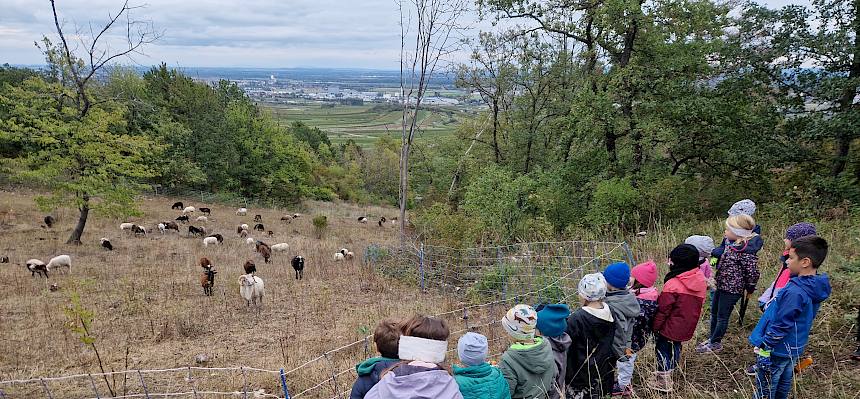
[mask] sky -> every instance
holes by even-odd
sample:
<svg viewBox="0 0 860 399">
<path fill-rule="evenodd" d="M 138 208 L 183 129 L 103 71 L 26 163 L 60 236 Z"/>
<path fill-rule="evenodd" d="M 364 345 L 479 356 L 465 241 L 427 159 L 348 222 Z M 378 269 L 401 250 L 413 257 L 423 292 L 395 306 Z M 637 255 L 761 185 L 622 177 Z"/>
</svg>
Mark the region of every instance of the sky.
<svg viewBox="0 0 860 399">
<path fill-rule="evenodd" d="M 173 67 L 198 67 L 202 66 L 280 68 L 299 67 L 397 69 L 399 64 L 399 16 L 395 0 L 142 0 L 129 4 L 146 6 L 132 12 L 133 19 L 150 20 L 162 36 L 158 41 L 144 47 L 143 54 L 121 62 L 148 66 L 164 62 Z M 45 58 L 33 43 L 46 35 L 52 39 L 56 37 L 49 0 L 0 0 L 0 64 L 43 64 Z M 121 0 L 56 0 L 62 24 L 71 37 L 76 25 L 88 29 L 88 23 L 101 27 L 121 6 Z M 809 4 L 809 0 L 759 0 L 772 7 L 793 3 Z M 492 28 L 488 23 L 476 24 L 477 14 L 469 14 L 467 23 L 485 30 Z M 117 35 L 112 45 L 119 46 Z"/>
</svg>

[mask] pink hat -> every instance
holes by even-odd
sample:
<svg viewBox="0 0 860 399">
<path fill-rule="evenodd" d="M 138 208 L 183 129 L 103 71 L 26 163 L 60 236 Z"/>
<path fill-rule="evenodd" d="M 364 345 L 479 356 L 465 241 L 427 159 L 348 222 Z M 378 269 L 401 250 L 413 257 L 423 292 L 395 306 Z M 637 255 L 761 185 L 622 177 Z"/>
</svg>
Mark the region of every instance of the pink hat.
<svg viewBox="0 0 860 399">
<path fill-rule="evenodd" d="M 635 279 L 639 283 L 646 287 L 653 287 L 654 284 L 657 278 L 657 268 L 656 264 L 653 260 L 649 260 L 649 261 L 639 264 L 632 269 L 631 274 Z"/>
</svg>

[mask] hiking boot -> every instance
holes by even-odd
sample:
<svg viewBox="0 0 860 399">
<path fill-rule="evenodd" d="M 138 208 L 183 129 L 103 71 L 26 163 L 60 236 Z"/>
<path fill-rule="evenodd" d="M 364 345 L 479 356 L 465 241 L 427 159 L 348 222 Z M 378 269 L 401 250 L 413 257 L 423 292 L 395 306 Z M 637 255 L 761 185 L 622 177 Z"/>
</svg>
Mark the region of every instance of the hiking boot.
<svg viewBox="0 0 860 399">
<path fill-rule="evenodd" d="M 626 386 L 622 388 L 617 382 L 613 386 L 611 394 L 612 396 L 616 396 L 627 397 L 632 396 L 632 384 Z"/>
<path fill-rule="evenodd" d="M 668 393 L 673 391 L 672 371 L 655 371 L 654 374 L 654 378 L 648 383 L 648 387 L 653 390 L 660 392 Z"/>
<path fill-rule="evenodd" d="M 753 364 L 745 368 L 745 374 L 749 376 L 756 376 L 757 374 L 757 372 L 755 364 Z"/>
<path fill-rule="evenodd" d="M 723 349 L 721 343 L 711 343 L 709 342 L 705 344 L 696 348 L 696 353 L 702 354 L 705 353 L 714 353 L 719 352 Z"/>
</svg>

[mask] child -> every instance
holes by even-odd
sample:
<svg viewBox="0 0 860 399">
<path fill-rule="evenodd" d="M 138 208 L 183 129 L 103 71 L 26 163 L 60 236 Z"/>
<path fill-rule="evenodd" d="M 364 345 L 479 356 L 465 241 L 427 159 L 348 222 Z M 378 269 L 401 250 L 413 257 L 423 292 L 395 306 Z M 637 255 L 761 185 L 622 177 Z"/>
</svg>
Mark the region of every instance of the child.
<svg viewBox="0 0 860 399">
<path fill-rule="evenodd" d="M 453 374 L 464 399 L 510 399 L 509 384 L 499 370 L 486 362 L 488 347 L 487 337 L 473 332 L 467 332 L 458 341 L 457 349 L 460 361 L 465 367 L 453 366 Z"/>
<path fill-rule="evenodd" d="M 778 273 L 773 283 L 764 292 L 758 299 L 759 308 L 764 311 L 770 302 L 775 298 L 777 293 L 788 283 L 790 276 L 790 272 L 788 271 L 787 262 L 791 241 L 802 237 L 817 235 L 816 227 L 813 223 L 801 222 L 789 227 L 786 231 L 784 241 L 784 250 L 780 260 L 782 263 L 782 267 Z"/>
<path fill-rule="evenodd" d="M 401 324 L 401 334 L 398 345 L 398 354 L 401 360 L 384 371 L 378 383 L 371 388 L 364 397 L 368 399 L 386 399 L 390 398 L 413 399 L 430 397 L 445 399 L 462 399 L 457 383 L 443 363 L 447 350 L 447 340 L 450 334 L 449 328 L 443 320 L 431 317 L 416 315 Z"/>
<path fill-rule="evenodd" d="M 726 223 L 725 237 L 727 244 L 720 258 L 715 275 L 716 290 L 712 298 L 709 339 L 699 344 L 696 349 L 697 353 L 719 352 L 722 348 L 721 341 L 728 327 L 730 317 L 736 303 L 743 295 L 750 296 L 755 290 L 760 274 L 758 268 L 758 258 L 757 254 L 763 245 L 762 237 L 754 232 L 755 222 L 751 216 L 743 214 L 727 218 Z"/>
<path fill-rule="evenodd" d="M 550 399 L 556 399 L 560 398 L 560 391 L 565 386 L 564 381 L 566 370 L 567 351 L 571 344 L 571 339 L 565 330 L 568 316 L 570 315 L 569 307 L 565 304 L 541 304 L 536 307 L 537 317 L 537 330 L 550 344 L 555 360 L 556 367 L 558 372 L 555 380 L 554 389 L 550 390 Z"/>
<path fill-rule="evenodd" d="M 828 251 L 828 243 L 818 236 L 805 236 L 792 241 L 787 262 L 792 277 L 764 313 L 749 338 L 749 342 L 755 347 L 754 351 L 757 355 L 756 366 L 757 399 L 785 399 L 791 394 L 794 364 L 803 352 L 806 345 L 811 327 L 821 303 L 829 297 L 831 290 L 828 275 L 816 273 L 824 261 Z"/>
<path fill-rule="evenodd" d="M 654 286 L 657 276 L 657 267 L 654 261 L 649 261 L 638 265 L 631 270 L 631 290 L 636 297 L 640 310 L 633 324 L 630 349 L 633 353 L 629 355 L 627 362 L 618 362 L 616 365 L 618 369 L 618 378 L 612 392 L 613 396 L 632 396 L 632 377 L 634 370 L 634 363 L 637 357 L 637 353 L 644 347 L 649 335 L 651 335 L 654 316 L 657 311 L 657 300 L 659 293 Z"/>
<path fill-rule="evenodd" d="M 376 327 L 373 333 L 373 340 L 381 356 L 369 359 L 355 366 L 358 377 L 354 384 L 350 395 L 350 399 L 360 399 L 364 398 L 366 394 L 375 384 L 379 382 L 380 376 L 385 369 L 399 361 L 398 356 L 398 348 L 400 333 L 398 321 L 393 319 L 383 319 Z"/>
<path fill-rule="evenodd" d="M 748 216 L 752 217 L 756 211 L 756 205 L 751 199 L 744 199 L 733 204 L 727 212 L 728 216 L 748 215 Z M 727 238 L 723 238 L 720 245 L 712 251 L 711 264 L 715 268 L 718 262 L 725 250 L 725 248 L 728 243 Z M 761 226 L 756 224 L 752 231 L 755 233 L 761 235 Z"/>
<path fill-rule="evenodd" d="M 714 240 L 708 236 L 698 235 L 694 235 L 687 238 L 684 243 L 692 245 L 699 251 L 699 258 L 700 268 L 706 280 L 712 279 L 713 271 L 710 263 L 711 255 L 715 248 Z"/>
<path fill-rule="evenodd" d="M 545 399 L 549 397 L 549 392 L 554 389 L 553 385 L 557 371 L 553 354 L 549 345 L 544 338 L 535 336 L 535 331 L 537 320 L 537 314 L 531 306 L 519 304 L 509 310 L 501 320 L 504 330 L 513 338 L 514 342 L 509 349 L 504 352 L 498 366 L 508 383 L 511 397 L 515 399 L 524 398 L 536 398 Z"/>
<path fill-rule="evenodd" d="M 582 306 L 569 317 L 567 323 L 567 333 L 573 341 L 567 355 L 567 366 L 565 380 L 568 399 L 592 399 L 602 398 L 611 393 L 614 377 L 613 369 L 617 358 L 613 350 L 613 343 L 616 326 L 610 308 L 603 301 L 606 294 L 606 283 L 602 273 L 586 274 L 578 284 L 578 293 L 582 301 Z"/>
<path fill-rule="evenodd" d="M 640 313 L 640 306 L 634 294 L 627 289 L 630 282 L 630 268 L 625 262 L 617 262 L 607 266 L 602 273 L 607 285 L 607 293 L 604 301 L 609 307 L 615 323 L 615 330 L 613 344 L 613 350 L 617 360 L 616 367 L 624 367 L 628 359 L 628 355 L 632 355 L 631 342 L 633 324 Z M 624 392 L 612 390 L 612 395 L 619 395 Z"/>
<path fill-rule="evenodd" d="M 690 244 L 682 244 L 672 250 L 669 255 L 669 272 L 665 275 L 663 291 L 658 295 L 658 309 L 654 317 L 653 327 L 655 334 L 655 347 L 657 354 L 657 370 L 650 388 L 662 392 L 673 392 L 672 374 L 679 361 L 682 343 L 689 340 L 693 337 L 702 309 L 707 288 L 707 283 L 698 265 L 698 250 Z"/>
</svg>

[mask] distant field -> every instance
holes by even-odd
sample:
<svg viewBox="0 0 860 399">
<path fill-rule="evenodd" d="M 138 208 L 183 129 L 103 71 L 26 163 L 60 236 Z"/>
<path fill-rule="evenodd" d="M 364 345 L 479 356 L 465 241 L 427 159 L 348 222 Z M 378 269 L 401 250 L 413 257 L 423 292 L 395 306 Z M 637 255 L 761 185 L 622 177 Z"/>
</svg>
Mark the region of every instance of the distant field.
<svg viewBox="0 0 860 399">
<path fill-rule="evenodd" d="M 373 104 L 356 106 L 350 105 L 340 105 L 325 107 L 319 103 L 306 103 L 304 104 L 262 104 L 263 108 L 270 112 L 275 118 L 283 123 L 289 123 L 300 121 L 310 126 L 317 127 L 329 133 L 329 139 L 334 143 L 341 143 L 351 139 L 361 146 L 371 146 L 376 139 L 382 136 L 400 137 L 401 113 L 397 107 L 379 104 Z M 419 112 L 421 133 L 418 140 L 434 139 L 452 134 L 466 115 L 460 108 L 435 108 Z"/>
</svg>

